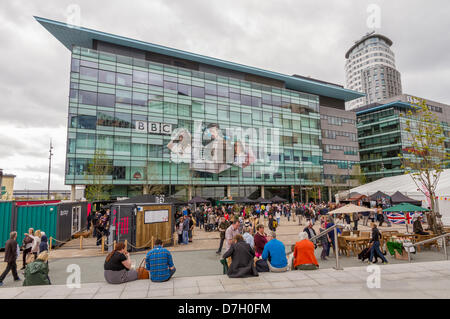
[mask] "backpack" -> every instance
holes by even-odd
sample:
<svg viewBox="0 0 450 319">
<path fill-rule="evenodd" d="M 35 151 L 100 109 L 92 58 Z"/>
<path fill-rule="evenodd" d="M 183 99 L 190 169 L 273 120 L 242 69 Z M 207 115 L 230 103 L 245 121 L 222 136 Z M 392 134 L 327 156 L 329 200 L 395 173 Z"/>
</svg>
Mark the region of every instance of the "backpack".
<svg viewBox="0 0 450 319">
<path fill-rule="evenodd" d="M 270 270 L 267 261 L 263 259 L 260 259 L 256 261 L 255 265 L 257 272 L 269 272 Z"/>
</svg>

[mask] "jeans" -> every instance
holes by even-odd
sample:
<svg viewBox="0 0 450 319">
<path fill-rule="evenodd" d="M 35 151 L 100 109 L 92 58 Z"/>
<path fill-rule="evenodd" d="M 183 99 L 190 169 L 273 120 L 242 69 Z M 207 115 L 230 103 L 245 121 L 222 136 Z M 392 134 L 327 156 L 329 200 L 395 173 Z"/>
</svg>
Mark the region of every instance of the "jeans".
<svg viewBox="0 0 450 319">
<path fill-rule="evenodd" d="M 374 255 L 374 253 L 378 253 L 376 254 L 384 261 L 382 262 L 387 262 L 387 261 L 380 249 L 380 242 L 378 241 L 373 242 L 373 243 L 372 247 L 370 251 L 370 262 L 372 262 Z"/>
<path fill-rule="evenodd" d="M 26 264 L 26 258 L 29 252 L 30 254 L 31 250 L 31 247 L 26 249 L 23 252 L 23 268 L 25 268 Z"/>
<path fill-rule="evenodd" d="M 280 223 L 280 218 L 276 218 L 277 224 L 278 226 Z"/>
<path fill-rule="evenodd" d="M 223 245 L 225 238 L 225 237 L 221 238 L 220 237 L 220 242 L 218 251 L 216 252 L 220 253 L 222 250 Z"/>
<path fill-rule="evenodd" d="M 366 226 L 367 226 L 368 222 L 369 216 L 363 216 L 363 225 Z"/>
<path fill-rule="evenodd" d="M 323 241 L 322 244 L 322 246 L 321 259 L 325 259 L 327 255 L 329 252 L 329 243 L 325 241 Z"/>
<path fill-rule="evenodd" d="M 353 230 L 355 230 L 355 232 L 358 228 L 358 220 L 355 220 L 354 222 L 354 226 Z"/>
<path fill-rule="evenodd" d="M 14 280 L 18 280 L 19 278 L 17 272 L 17 266 L 16 261 L 12 261 L 14 262 L 8 262 L 5 270 L 0 277 L 0 282 L 3 282 L 4 279 L 9 272 L 10 271 L 12 271 L 12 274 L 14 278 Z"/>
<path fill-rule="evenodd" d="M 189 239 L 188 235 L 188 231 L 183 231 L 182 237 L 183 239 L 183 244 L 188 244 Z"/>
</svg>

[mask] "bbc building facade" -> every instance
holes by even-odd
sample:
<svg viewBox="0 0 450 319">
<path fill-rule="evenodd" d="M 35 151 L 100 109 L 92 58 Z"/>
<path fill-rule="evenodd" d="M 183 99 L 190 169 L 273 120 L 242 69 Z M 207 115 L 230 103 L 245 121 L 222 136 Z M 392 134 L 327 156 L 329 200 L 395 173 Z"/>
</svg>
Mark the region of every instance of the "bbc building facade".
<svg viewBox="0 0 450 319">
<path fill-rule="evenodd" d="M 268 197 L 276 194 L 289 199 L 306 199 L 308 187 L 324 185 L 324 167 L 321 120 L 321 106 L 345 112 L 345 102 L 363 95 L 334 84 L 297 76 L 285 75 L 174 49 L 36 17 L 37 21 L 71 51 L 70 89 L 65 183 L 72 186 L 92 184 L 94 177 L 88 175 L 88 167 L 99 150 L 111 168 L 110 173 L 102 178 L 102 182 L 111 186 L 111 197 L 132 196 L 148 192 L 158 186 L 158 192 L 186 199 L 196 196 L 217 199 L 228 197 Z M 305 190 L 299 194 L 300 185 Z"/>
</svg>

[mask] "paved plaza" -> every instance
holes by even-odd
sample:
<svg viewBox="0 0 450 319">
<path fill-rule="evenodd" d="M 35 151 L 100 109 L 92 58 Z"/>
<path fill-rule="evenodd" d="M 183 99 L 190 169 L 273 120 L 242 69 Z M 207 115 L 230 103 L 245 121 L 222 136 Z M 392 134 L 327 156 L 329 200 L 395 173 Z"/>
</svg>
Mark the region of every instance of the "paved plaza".
<svg viewBox="0 0 450 319">
<path fill-rule="evenodd" d="M 229 278 L 225 275 L 218 275 L 183 277 L 178 277 L 163 283 L 154 283 L 148 280 L 141 280 L 120 285 L 110 285 L 103 282 L 82 284 L 80 288 L 69 288 L 64 285 L 4 288 L 0 289 L 0 299 L 95 299 L 142 298 L 221 299 L 234 298 L 241 299 L 264 298 L 286 299 L 293 298 L 309 298 L 313 299 L 324 298 L 379 298 L 383 299 L 400 298 L 427 299 L 450 298 L 450 261 L 436 261 L 430 262 L 407 264 L 380 265 L 380 288 L 368 288 L 367 279 L 372 273 L 367 272 L 367 266 L 349 267 L 341 271 L 330 269 L 322 269 L 314 271 L 293 271 L 282 273 L 260 273 L 259 277 L 245 278 Z"/>
</svg>

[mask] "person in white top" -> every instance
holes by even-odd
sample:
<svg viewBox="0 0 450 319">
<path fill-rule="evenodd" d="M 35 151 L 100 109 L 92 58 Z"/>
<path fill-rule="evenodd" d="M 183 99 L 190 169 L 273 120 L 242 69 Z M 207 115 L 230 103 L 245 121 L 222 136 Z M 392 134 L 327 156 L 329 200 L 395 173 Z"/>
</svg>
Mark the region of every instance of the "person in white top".
<svg viewBox="0 0 450 319">
<path fill-rule="evenodd" d="M 30 227 L 28 233 L 23 234 L 25 235 L 25 236 L 23 240 L 23 265 L 21 269 L 22 270 L 24 270 L 26 265 L 26 258 L 29 252 L 30 253 L 31 252 L 34 240 L 34 229 Z"/>
<path fill-rule="evenodd" d="M 41 241 L 41 232 L 40 230 L 36 230 L 33 237 L 31 234 L 31 236 L 33 239 L 33 241 L 31 249 L 31 253 L 34 254 L 36 260 L 39 253 L 39 249 Z"/>
</svg>

